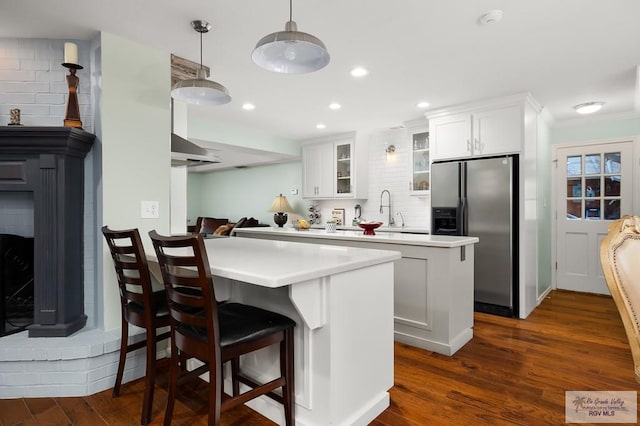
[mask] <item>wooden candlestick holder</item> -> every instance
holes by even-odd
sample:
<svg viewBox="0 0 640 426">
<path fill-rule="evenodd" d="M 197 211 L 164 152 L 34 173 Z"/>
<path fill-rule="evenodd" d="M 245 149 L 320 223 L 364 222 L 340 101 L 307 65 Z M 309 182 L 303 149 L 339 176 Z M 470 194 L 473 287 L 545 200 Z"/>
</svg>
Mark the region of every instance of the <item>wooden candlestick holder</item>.
<svg viewBox="0 0 640 426">
<path fill-rule="evenodd" d="M 84 68 L 78 64 L 66 63 L 62 63 L 63 66 L 69 69 L 69 75 L 66 76 L 69 90 L 69 94 L 67 102 L 66 115 L 64 121 L 64 127 L 73 127 L 82 129 L 82 122 L 80 118 L 79 106 L 77 93 L 79 82 L 79 77 L 76 76 L 76 70 Z"/>
</svg>

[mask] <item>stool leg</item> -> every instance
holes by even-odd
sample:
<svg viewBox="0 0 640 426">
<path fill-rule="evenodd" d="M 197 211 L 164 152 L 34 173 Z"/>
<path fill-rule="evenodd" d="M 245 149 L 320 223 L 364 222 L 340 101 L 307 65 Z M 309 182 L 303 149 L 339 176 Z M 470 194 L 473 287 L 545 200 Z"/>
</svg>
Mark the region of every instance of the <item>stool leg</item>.
<svg viewBox="0 0 640 426">
<path fill-rule="evenodd" d="M 145 383 L 145 387 L 143 401 L 143 408 L 141 418 L 141 425 L 147 425 L 150 421 L 152 413 L 153 400 L 155 380 L 156 370 L 156 330 L 146 329 L 146 360 Z"/>
<path fill-rule="evenodd" d="M 292 426 L 295 424 L 295 385 L 294 362 L 294 347 L 293 328 L 289 328 L 284 333 L 284 338 L 280 345 L 280 355 L 281 373 L 284 377 L 286 383 L 282 389 L 284 404 L 285 425 Z"/>
<path fill-rule="evenodd" d="M 115 397 L 119 396 L 120 392 L 122 379 L 123 375 L 128 347 L 128 324 L 123 316 L 121 326 L 121 343 L 119 359 L 118 368 L 112 396 Z"/>
<path fill-rule="evenodd" d="M 238 396 L 239 394 L 239 382 L 238 378 L 239 370 L 239 357 L 236 357 L 231 360 L 232 382 L 232 388 L 233 396 Z"/>
<path fill-rule="evenodd" d="M 181 368 L 179 364 L 179 357 L 178 350 L 172 342 L 169 380 L 168 387 L 168 394 L 163 425 L 166 426 L 170 426 L 171 424 L 174 407 L 175 403 L 177 383 L 178 381 L 178 375 Z"/>
</svg>

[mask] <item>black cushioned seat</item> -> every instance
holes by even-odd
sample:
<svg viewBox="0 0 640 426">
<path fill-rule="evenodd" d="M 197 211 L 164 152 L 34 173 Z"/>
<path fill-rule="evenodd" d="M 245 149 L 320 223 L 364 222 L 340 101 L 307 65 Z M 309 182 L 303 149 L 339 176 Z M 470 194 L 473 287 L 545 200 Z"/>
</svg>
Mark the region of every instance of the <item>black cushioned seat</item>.
<svg viewBox="0 0 640 426">
<path fill-rule="evenodd" d="M 295 322 L 287 317 L 276 313 L 252 306 L 232 302 L 228 303 L 223 303 L 218 305 L 218 312 L 220 336 L 220 343 L 221 347 L 225 347 L 238 344 L 246 343 L 287 329 L 295 326 Z M 205 341 L 207 337 L 206 333 L 206 329 L 193 327 L 180 326 L 179 331 L 192 337 Z M 205 315 L 201 310 L 200 314 Z"/>
</svg>

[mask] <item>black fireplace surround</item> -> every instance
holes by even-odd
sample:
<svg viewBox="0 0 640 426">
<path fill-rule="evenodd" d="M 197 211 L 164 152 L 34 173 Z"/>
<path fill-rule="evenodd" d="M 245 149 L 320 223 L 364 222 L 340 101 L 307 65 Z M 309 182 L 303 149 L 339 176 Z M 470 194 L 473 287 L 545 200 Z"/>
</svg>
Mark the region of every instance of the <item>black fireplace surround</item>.
<svg viewBox="0 0 640 426">
<path fill-rule="evenodd" d="M 91 149 L 95 136 L 78 129 L 66 127 L 46 127 L 4 126 L 0 129 L 0 192 L 7 191 L 32 192 L 34 200 L 34 267 L 33 324 L 27 327 L 29 337 L 66 337 L 85 326 L 87 318 L 84 312 L 84 251 L 83 244 L 84 188 L 84 158 Z"/>
</svg>

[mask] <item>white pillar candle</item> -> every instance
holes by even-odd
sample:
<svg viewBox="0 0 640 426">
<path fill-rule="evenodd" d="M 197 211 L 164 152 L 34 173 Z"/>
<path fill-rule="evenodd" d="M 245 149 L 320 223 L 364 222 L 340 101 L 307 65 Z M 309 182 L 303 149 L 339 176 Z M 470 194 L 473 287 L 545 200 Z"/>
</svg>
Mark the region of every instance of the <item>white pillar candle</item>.
<svg viewBox="0 0 640 426">
<path fill-rule="evenodd" d="M 74 43 L 69 42 L 65 42 L 64 45 L 64 63 L 77 64 L 78 64 L 78 56 L 77 45 Z"/>
</svg>

